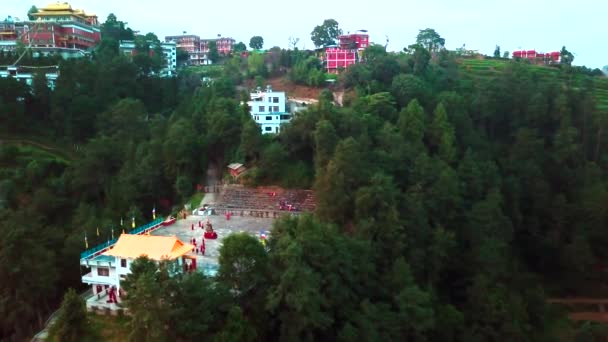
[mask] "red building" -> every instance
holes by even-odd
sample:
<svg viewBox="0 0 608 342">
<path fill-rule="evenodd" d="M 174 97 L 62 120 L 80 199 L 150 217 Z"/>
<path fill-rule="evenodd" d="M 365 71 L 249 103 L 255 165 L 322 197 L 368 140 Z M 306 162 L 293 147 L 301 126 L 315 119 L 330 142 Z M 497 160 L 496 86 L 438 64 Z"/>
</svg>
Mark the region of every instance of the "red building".
<svg viewBox="0 0 608 342">
<path fill-rule="evenodd" d="M 68 3 L 60 3 L 58 2 L 39 9 L 37 13 L 31 13 L 35 20 L 18 23 L 15 23 L 16 33 L 23 44 L 29 46 L 36 51 L 44 53 L 59 53 L 67 57 L 71 57 L 82 55 L 84 51 L 88 50 L 96 45 L 101 39 L 99 23 L 95 14 L 91 14 L 79 9 L 72 9 Z"/>
<path fill-rule="evenodd" d="M 209 50 L 208 46 L 210 41 L 215 41 L 217 46 L 218 54 L 221 55 L 227 55 L 231 53 L 236 40 L 229 38 L 222 37 L 214 39 L 202 39 L 196 35 L 178 35 L 176 36 L 169 36 L 165 37 L 165 41 L 170 42 L 175 42 L 178 48 L 185 50 L 189 55 L 189 64 L 194 65 L 204 65 L 211 64 L 208 54 Z"/>
<path fill-rule="evenodd" d="M 339 36 L 339 43 L 337 47 L 327 47 L 325 51 L 325 61 L 328 74 L 329 73 L 337 73 L 342 69 L 344 69 L 351 65 L 355 64 L 361 60 L 362 53 L 369 45 L 369 35 L 366 33 L 356 33 Z"/>
<path fill-rule="evenodd" d="M 534 62 L 535 63 L 541 63 L 548 64 L 559 63 L 561 54 L 558 52 L 541 53 L 534 50 L 519 50 L 512 53 L 513 58 L 518 59 L 526 59 Z"/>
<path fill-rule="evenodd" d="M 169 36 L 165 37 L 165 41 L 170 42 L 175 42 L 177 47 L 189 53 L 194 53 L 200 51 L 200 37 L 196 35 L 179 35 L 175 36 Z"/>
<path fill-rule="evenodd" d="M 227 55 L 231 53 L 235 42 L 234 38 L 225 37 L 221 37 L 216 39 L 202 39 L 200 42 L 200 51 L 205 53 L 209 53 L 209 42 L 215 41 L 219 55 Z"/>
<path fill-rule="evenodd" d="M 0 22 L 0 41 L 16 41 L 19 35 L 18 29 L 19 27 L 12 19 L 8 18 L 7 20 Z"/>
</svg>

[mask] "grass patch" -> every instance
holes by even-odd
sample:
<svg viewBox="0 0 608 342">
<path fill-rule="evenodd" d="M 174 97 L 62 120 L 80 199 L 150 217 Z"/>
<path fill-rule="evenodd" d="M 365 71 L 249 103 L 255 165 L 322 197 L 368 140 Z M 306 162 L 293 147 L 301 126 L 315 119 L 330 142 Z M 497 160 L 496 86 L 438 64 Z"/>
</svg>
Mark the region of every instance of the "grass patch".
<svg viewBox="0 0 608 342">
<path fill-rule="evenodd" d="M 222 65 L 201 65 L 199 66 L 188 66 L 182 70 L 186 73 L 192 73 L 202 75 L 200 76 L 216 77 L 220 76 L 224 68 Z"/>
<path fill-rule="evenodd" d="M 56 159 L 61 160 L 66 163 L 76 158 L 77 154 L 71 146 L 56 143 L 58 142 L 50 142 L 42 138 L 34 136 L 16 136 L 0 134 L 0 142 L 4 145 L 14 145 L 25 151 L 38 151 L 42 154 L 44 152 L 46 156 L 54 156 Z"/>
<path fill-rule="evenodd" d="M 127 341 L 129 336 L 128 317 L 124 316 L 98 315 L 89 312 L 89 319 L 93 331 L 100 340 L 113 342 L 114 341 L 119 342 Z"/>
<path fill-rule="evenodd" d="M 191 206 L 192 209 L 197 208 L 200 206 L 201 202 L 204 197 L 205 193 L 203 192 L 195 192 L 197 193 L 193 194 L 189 202 L 188 202 Z"/>
</svg>

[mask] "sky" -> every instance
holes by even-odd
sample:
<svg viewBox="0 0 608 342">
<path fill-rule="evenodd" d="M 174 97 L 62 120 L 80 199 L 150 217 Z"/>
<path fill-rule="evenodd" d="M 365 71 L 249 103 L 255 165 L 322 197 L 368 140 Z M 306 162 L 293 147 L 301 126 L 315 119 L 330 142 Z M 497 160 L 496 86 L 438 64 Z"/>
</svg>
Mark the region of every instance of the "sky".
<svg viewBox="0 0 608 342">
<path fill-rule="evenodd" d="M 574 64 L 594 68 L 608 65 L 608 26 L 606 21 L 608 13 L 608 0 L 517 0 L 503 1 L 481 0 L 376 0 L 372 1 L 316 0 L 291 1 L 279 0 L 248 1 L 244 0 L 213 1 L 188 0 L 71 0 L 70 5 L 97 14 L 102 23 L 109 13 L 114 13 L 118 19 L 127 22 L 129 27 L 142 33 L 153 32 L 162 40 L 168 35 L 176 35 L 185 32 L 207 38 L 213 38 L 220 34 L 248 44 L 251 37 L 257 35 L 264 37 L 264 49 L 276 46 L 287 48 L 289 37 L 300 38 L 298 48 L 313 48 L 310 32 L 325 19 L 334 18 L 345 33 L 366 29 L 372 42 L 384 45 L 388 36 L 388 51 L 398 51 L 413 43 L 420 29 L 433 28 L 446 40 L 446 49 L 456 49 L 466 44 L 466 48 L 490 55 L 498 44 L 502 52 L 523 49 L 542 52 L 559 51 L 563 45 L 575 55 Z M 42 7 L 54 1 L 24 0 L 0 0 L 0 20 L 9 15 L 23 19 L 31 5 Z"/>
</svg>

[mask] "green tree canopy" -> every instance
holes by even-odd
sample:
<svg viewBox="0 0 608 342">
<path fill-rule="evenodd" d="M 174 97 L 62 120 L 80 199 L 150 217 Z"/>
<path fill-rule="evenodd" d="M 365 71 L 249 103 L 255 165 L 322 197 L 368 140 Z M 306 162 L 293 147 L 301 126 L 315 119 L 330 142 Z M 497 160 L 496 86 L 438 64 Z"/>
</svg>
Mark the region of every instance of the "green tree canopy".
<svg viewBox="0 0 608 342">
<path fill-rule="evenodd" d="M 35 17 L 33 15 L 34 13 L 38 13 L 38 8 L 34 5 L 32 5 L 28 11 L 27 14 L 29 20 L 35 20 Z"/>
<path fill-rule="evenodd" d="M 76 342 L 91 339 L 91 327 L 87 315 L 86 305 L 83 299 L 78 295 L 74 289 L 69 289 L 64 296 L 57 318 L 51 327 L 50 334 L 55 340 L 60 341 Z"/>
<path fill-rule="evenodd" d="M 574 59 L 574 54 L 567 50 L 565 46 L 563 46 L 560 52 L 560 62 L 561 64 L 570 66 L 572 63 Z"/>
<path fill-rule="evenodd" d="M 264 40 L 263 37 L 259 36 L 252 36 L 249 43 L 249 47 L 255 50 L 260 50 L 262 49 L 264 44 Z"/>
<path fill-rule="evenodd" d="M 233 48 L 234 52 L 242 52 L 247 50 L 247 46 L 241 41 L 236 44 L 235 44 Z"/>
<path fill-rule="evenodd" d="M 440 36 L 433 28 L 428 28 L 423 30 L 419 30 L 419 33 L 416 38 L 416 43 L 422 45 L 426 49 L 431 52 L 437 52 L 444 48 L 445 43 L 445 39 Z"/>
<path fill-rule="evenodd" d="M 317 25 L 311 33 L 311 39 L 317 48 L 325 47 L 331 45 L 335 45 L 337 40 L 338 36 L 342 34 L 342 30 L 340 29 L 337 21 L 333 19 L 325 19 L 322 25 Z"/>
</svg>

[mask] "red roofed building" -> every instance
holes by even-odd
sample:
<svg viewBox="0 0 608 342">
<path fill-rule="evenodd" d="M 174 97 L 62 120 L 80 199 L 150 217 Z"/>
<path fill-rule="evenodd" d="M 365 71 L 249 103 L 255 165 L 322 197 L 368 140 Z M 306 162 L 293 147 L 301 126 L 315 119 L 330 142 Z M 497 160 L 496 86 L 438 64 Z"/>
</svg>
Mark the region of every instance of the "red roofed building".
<svg viewBox="0 0 608 342">
<path fill-rule="evenodd" d="M 228 169 L 232 177 L 237 178 L 241 175 L 247 171 L 247 169 L 243 164 L 237 163 L 233 163 L 228 165 Z"/>
</svg>

